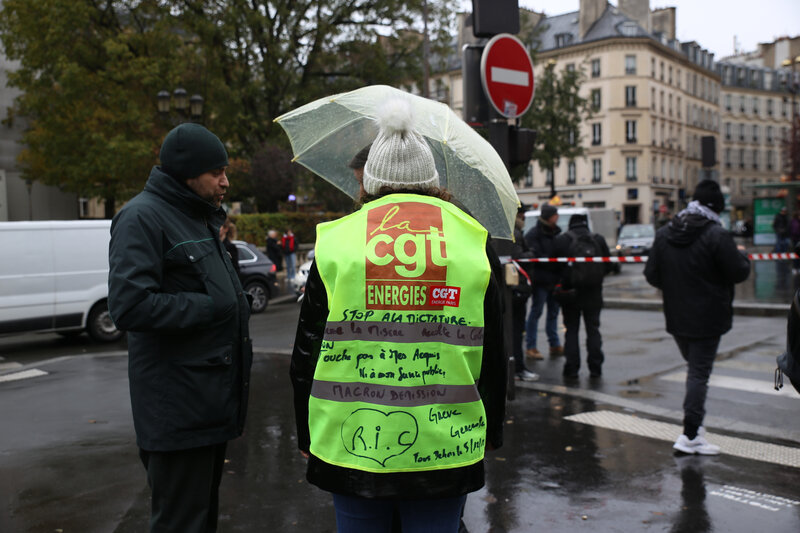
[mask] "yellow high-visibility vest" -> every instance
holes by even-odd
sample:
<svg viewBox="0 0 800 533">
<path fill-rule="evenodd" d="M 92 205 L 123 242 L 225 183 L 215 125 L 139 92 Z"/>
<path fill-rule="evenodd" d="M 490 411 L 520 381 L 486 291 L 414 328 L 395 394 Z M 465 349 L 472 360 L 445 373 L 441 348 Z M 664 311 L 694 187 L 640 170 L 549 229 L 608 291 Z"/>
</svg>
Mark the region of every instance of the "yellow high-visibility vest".
<svg viewBox="0 0 800 533">
<path fill-rule="evenodd" d="M 485 252 L 487 232 L 479 223 L 445 200 L 414 194 L 392 194 L 366 204 L 357 213 L 318 226 L 315 260 L 328 297 L 329 312 L 309 402 L 310 452 L 327 463 L 370 472 L 419 471 L 462 467 L 482 460 L 486 441 L 486 414 L 475 383 L 481 370 L 484 328 L 483 306 L 491 268 Z"/>
</svg>

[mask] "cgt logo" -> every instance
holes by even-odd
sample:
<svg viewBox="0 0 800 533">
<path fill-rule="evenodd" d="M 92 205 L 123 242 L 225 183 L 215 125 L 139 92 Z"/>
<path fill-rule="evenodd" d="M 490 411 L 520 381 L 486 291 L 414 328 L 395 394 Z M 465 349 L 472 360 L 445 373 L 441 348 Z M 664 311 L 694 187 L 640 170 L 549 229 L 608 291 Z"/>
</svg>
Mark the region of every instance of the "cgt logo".
<svg viewBox="0 0 800 533">
<path fill-rule="evenodd" d="M 460 292 L 460 287 L 438 286 L 440 287 L 432 287 L 430 293 L 430 303 L 433 305 L 437 305 L 457 307 L 459 306 Z"/>
<path fill-rule="evenodd" d="M 368 212 L 366 243 L 366 309 L 414 310 L 441 310 L 445 303 L 435 303 L 430 291 L 435 287 L 442 288 L 447 280 L 447 262 L 446 239 L 444 235 L 441 208 L 429 204 L 416 202 L 402 202 L 376 207 Z"/>
</svg>

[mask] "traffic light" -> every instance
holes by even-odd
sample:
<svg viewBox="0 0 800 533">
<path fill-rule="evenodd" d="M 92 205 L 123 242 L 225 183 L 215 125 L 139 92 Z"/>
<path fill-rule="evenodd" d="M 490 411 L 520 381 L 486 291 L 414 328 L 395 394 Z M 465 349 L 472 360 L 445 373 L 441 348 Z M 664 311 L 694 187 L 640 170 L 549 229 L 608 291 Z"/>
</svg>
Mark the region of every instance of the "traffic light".
<svg viewBox="0 0 800 533">
<path fill-rule="evenodd" d="M 509 129 L 509 166 L 526 165 L 531 161 L 533 151 L 536 139 L 536 131 L 528 128 L 519 128 L 512 125 Z"/>
<path fill-rule="evenodd" d="M 501 33 L 518 34 L 520 29 L 519 16 L 519 4 L 518 0 L 473 0 L 473 34 L 477 37 L 491 37 Z"/>
</svg>

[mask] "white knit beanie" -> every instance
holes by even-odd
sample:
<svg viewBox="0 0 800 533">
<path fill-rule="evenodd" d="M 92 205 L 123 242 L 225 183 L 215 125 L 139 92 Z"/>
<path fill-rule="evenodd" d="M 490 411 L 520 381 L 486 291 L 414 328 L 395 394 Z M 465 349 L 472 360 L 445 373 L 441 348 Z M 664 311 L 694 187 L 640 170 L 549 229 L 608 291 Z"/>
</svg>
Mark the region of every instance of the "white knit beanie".
<svg viewBox="0 0 800 533">
<path fill-rule="evenodd" d="M 386 102 L 378 112 L 379 132 L 370 149 L 363 175 L 363 187 L 368 194 L 377 194 L 383 185 L 399 189 L 422 189 L 438 186 L 439 180 L 431 150 L 423 137 L 413 129 L 414 119 L 410 103 L 405 98 L 396 98 Z"/>
</svg>

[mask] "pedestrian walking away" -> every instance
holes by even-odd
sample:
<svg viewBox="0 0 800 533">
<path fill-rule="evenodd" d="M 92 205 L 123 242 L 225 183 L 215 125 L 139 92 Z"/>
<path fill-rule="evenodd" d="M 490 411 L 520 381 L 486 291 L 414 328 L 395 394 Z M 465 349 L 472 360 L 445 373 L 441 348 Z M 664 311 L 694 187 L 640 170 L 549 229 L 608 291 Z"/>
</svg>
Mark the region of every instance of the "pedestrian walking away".
<svg viewBox="0 0 800 533">
<path fill-rule="evenodd" d="M 295 276 L 296 256 L 296 248 L 297 244 L 293 233 L 291 229 L 287 229 L 281 239 L 281 250 L 285 262 L 287 274 L 287 284 L 291 282 Z"/>
<path fill-rule="evenodd" d="M 371 147 L 364 169 L 362 207 L 350 215 L 318 226 L 315 251 L 302 304 L 290 372 L 293 385 L 299 450 L 308 458 L 307 481 L 333 494 L 338 532 L 391 532 L 393 515 L 399 517 L 403 532 L 457 532 L 466 495 L 484 486 L 484 450 L 501 447 L 506 384 L 501 295 L 492 271 L 487 231 L 477 221 L 450 202 L 447 191 L 438 187 L 439 179 L 430 147 L 414 128 L 414 119 L 406 99 L 387 101 L 379 116 L 379 132 Z"/>
<path fill-rule="evenodd" d="M 684 402 L 683 434 L 679 436 L 673 447 L 678 451 L 692 454 L 715 455 L 720 452 L 719 447 L 706 441 L 703 425 L 708 384 L 721 336 L 732 328 L 734 285 L 747 279 L 750 271 L 750 262 L 742 250 L 738 249 L 730 233 L 722 227 L 719 214 L 724 209 L 725 201 L 718 184 L 711 180 L 704 180 L 697 185 L 691 202 L 666 226 L 657 232 L 644 272 L 648 282 L 662 291 L 666 329 L 674 338 L 680 352 L 688 366 Z"/>
<path fill-rule="evenodd" d="M 784 253 L 788 252 L 791 243 L 790 238 L 790 225 L 786 207 L 782 207 L 779 212 L 774 217 L 772 226 L 775 234 L 776 240 L 775 246 L 773 251 L 776 253 Z"/>
<path fill-rule="evenodd" d="M 547 263 L 535 263 L 532 272 L 532 297 L 531 306 L 526 324 L 526 355 L 534 359 L 544 359 L 537 347 L 538 322 L 546 306 L 545 330 L 550 348 L 550 355 L 555 356 L 563 355 L 563 351 L 558 334 L 558 317 L 560 309 L 558 303 L 553 296 L 553 290 L 558 281 L 559 273 L 559 265 Z M 524 236 L 525 241 L 535 258 L 551 257 L 553 239 L 562 231 L 557 224 L 559 215 L 556 206 L 546 204 L 541 207 L 539 220 Z"/>
<path fill-rule="evenodd" d="M 602 292 L 604 276 L 612 271 L 613 265 L 609 263 L 587 263 L 560 264 L 559 286 L 555 291 L 556 298 L 565 294 L 561 302 L 564 324 L 566 330 L 564 348 L 565 363 L 563 369 L 564 379 L 577 379 L 581 364 L 579 342 L 580 319 L 582 315 L 586 332 L 587 365 L 592 379 L 601 377 L 604 358 L 600 328 L 600 316 L 603 303 Z M 552 257 L 607 257 L 611 254 L 604 236 L 589 231 L 587 215 L 575 214 L 569 220 L 568 231 L 557 236 L 553 242 Z"/>
<path fill-rule="evenodd" d="M 280 272 L 283 270 L 282 251 L 281 247 L 277 239 L 279 233 L 274 229 L 270 229 L 267 234 L 266 245 L 266 254 L 276 267 L 276 271 Z"/>
<path fill-rule="evenodd" d="M 242 433 L 246 416 L 252 348 L 248 330 L 249 305 L 229 255 L 220 239 L 220 228 L 226 217 L 220 206 L 229 185 L 226 173 L 228 158 L 223 144 L 214 134 L 199 124 L 185 123 L 167 133 L 160 150 L 161 165 L 153 168 L 142 192 L 125 205 L 112 221 L 109 255 L 109 310 L 116 327 L 128 332 L 130 394 L 136 439 L 152 493 L 150 532 L 209 533 L 217 530 L 218 496 L 227 442 Z"/>
</svg>

